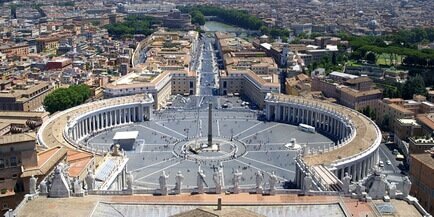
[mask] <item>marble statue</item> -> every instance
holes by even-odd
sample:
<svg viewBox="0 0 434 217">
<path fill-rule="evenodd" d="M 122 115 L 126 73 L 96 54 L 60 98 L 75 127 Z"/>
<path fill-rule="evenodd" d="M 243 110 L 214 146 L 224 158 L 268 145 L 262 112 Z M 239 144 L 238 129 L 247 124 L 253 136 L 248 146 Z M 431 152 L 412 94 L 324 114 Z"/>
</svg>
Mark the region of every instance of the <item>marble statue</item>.
<svg viewBox="0 0 434 217">
<path fill-rule="evenodd" d="M 89 191 L 91 191 L 95 190 L 95 177 L 92 171 L 90 171 L 89 169 L 88 174 L 85 179 L 87 187 L 88 192 Z"/>
<path fill-rule="evenodd" d="M 197 182 L 198 192 L 199 194 L 203 194 L 204 192 L 204 183 L 206 186 L 205 179 L 206 176 L 203 171 L 200 167 L 199 165 L 197 175 Z"/>
<path fill-rule="evenodd" d="M 82 187 L 80 181 L 76 178 L 74 178 L 73 185 L 74 192 L 75 194 L 79 194 L 83 193 L 82 191 Z"/>
<path fill-rule="evenodd" d="M 54 176 L 51 183 L 51 187 L 49 193 L 49 197 L 58 198 L 65 198 L 70 197 L 70 188 L 71 190 L 70 183 L 66 180 L 68 179 L 67 177 L 69 176 L 65 176 L 63 164 L 59 164 L 55 169 L 54 174 Z"/>
<path fill-rule="evenodd" d="M 161 195 L 166 195 L 168 194 L 167 181 L 168 178 L 170 176 L 166 174 L 164 170 L 163 169 L 162 174 L 159 178 L 159 182 L 160 186 Z"/>
<path fill-rule="evenodd" d="M 411 187 L 411 183 L 412 184 L 409 178 L 407 177 L 409 176 L 405 176 L 403 182 L 403 190 L 402 192 L 404 197 L 407 197 L 409 195 Z"/>
<path fill-rule="evenodd" d="M 352 176 L 347 173 L 349 172 L 345 172 L 345 175 L 342 180 L 343 186 L 343 190 L 344 194 L 349 194 L 351 181 L 352 177 Z"/>
<path fill-rule="evenodd" d="M 362 194 L 363 190 L 364 192 L 363 186 L 361 182 L 357 182 L 355 192 L 357 194 L 358 198 L 361 198 Z"/>
<path fill-rule="evenodd" d="M 396 197 L 396 188 L 397 190 L 396 185 L 395 183 L 391 183 L 390 185 L 389 183 L 389 196 L 391 199 L 395 199 Z"/>
<path fill-rule="evenodd" d="M 263 192 L 263 182 L 264 176 L 263 174 L 259 169 L 256 173 L 256 193 L 258 194 L 262 194 Z"/>
<path fill-rule="evenodd" d="M 272 171 L 272 172 L 269 176 L 269 181 L 270 191 L 270 195 L 274 195 L 276 190 L 276 185 L 278 178 L 277 180 L 277 176 L 276 176 L 274 171 Z"/>
<path fill-rule="evenodd" d="M 126 178 L 127 190 L 132 190 L 134 181 L 134 178 L 131 172 L 128 172 Z"/>
<path fill-rule="evenodd" d="M 310 173 L 308 173 L 304 176 L 303 183 L 303 189 L 305 193 L 310 192 L 308 191 L 312 190 L 312 178 Z"/>
<path fill-rule="evenodd" d="M 239 172 L 238 169 L 235 172 L 234 170 L 233 184 L 234 188 L 233 186 L 233 192 L 234 194 L 238 194 L 240 191 L 240 186 L 239 184 L 241 180 L 242 172 Z"/>
<path fill-rule="evenodd" d="M 32 175 L 29 181 L 29 193 L 32 194 L 36 194 L 36 188 L 37 178 Z"/>
<path fill-rule="evenodd" d="M 178 171 L 178 172 L 175 178 L 176 180 L 176 184 L 175 188 L 176 194 L 181 194 L 182 182 L 183 184 L 184 177 L 182 173 L 180 172 L 182 171 Z"/>
<path fill-rule="evenodd" d="M 39 190 L 41 194 L 46 195 L 48 193 L 47 182 L 45 180 L 45 179 L 41 181 L 39 186 Z"/>
<path fill-rule="evenodd" d="M 373 176 L 372 174 L 367 181 L 366 187 L 367 186 L 368 187 L 367 191 L 369 196 L 373 199 L 382 199 L 386 194 L 387 189 L 386 188 L 387 184 L 388 184 L 385 178 L 385 175 L 382 174 L 374 170 Z"/>
<path fill-rule="evenodd" d="M 305 156 L 309 154 L 309 150 L 307 146 L 305 145 L 303 145 L 302 150 L 303 150 L 302 153 L 303 153 L 302 156 Z"/>
<path fill-rule="evenodd" d="M 215 184 L 215 188 L 216 194 L 221 194 L 223 186 L 222 185 L 222 178 L 220 169 L 218 169 L 218 170 L 214 172 L 213 176 L 213 180 Z"/>
<path fill-rule="evenodd" d="M 122 156 L 122 152 L 120 150 L 120 146 L 119 144 L 115 144 L 113 147 L 112 156 Z"/>
</svg>

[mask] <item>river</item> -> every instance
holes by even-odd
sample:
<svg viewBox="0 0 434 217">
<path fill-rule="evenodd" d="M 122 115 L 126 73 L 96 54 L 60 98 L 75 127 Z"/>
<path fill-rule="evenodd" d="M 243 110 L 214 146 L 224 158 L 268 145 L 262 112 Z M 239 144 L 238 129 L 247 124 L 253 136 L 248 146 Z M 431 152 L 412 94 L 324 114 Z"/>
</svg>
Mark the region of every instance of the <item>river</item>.
<svg viewBox="0 0 434 217">
<path fill-rule="evenodd" d="M 203 27 L 202 28 L 206 31 L 216 32 L 214 31 L 222 32 L 245 32 L 246 30 L 242 28 L 237 27 L 220 22 L 212 21 L 207 21 Z"/>
</svg>

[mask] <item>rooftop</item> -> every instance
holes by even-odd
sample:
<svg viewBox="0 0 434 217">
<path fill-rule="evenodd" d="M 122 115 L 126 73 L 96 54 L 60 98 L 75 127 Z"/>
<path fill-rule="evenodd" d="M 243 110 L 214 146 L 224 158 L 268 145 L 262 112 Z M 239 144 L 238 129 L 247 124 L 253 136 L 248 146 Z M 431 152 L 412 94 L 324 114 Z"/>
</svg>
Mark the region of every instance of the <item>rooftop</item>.
<svg viewBox="0 0 434 217">
<path fill-rule="evenodd" d="M 417 160 L 428 167 L 432 169 L 430 170 L 434 170 L 434 159 L 431 153 L 422 153 L 418 154 L 414 154 L 410 155 L 413 156 L 411 157 Z"/>
<path fill-rule="evenodd" d="M 256 213 L 260 216 L 276 216 L 280 215 L 287 216 L 296 213 L 301 216 L 333 216 L 337 217 L 344 216 L 376 216 L 376 211 L 373 204 L 384 203 L 383 201 L 364 202 L 357 202 L 353 199 L 336 196 L 297 196 L 297 194 L 291 194 L 270 196 L 252 195 L 245 193 L 234 195 L 214 195 L 210 194 L 196 195 L 183 194 L 174 196 L 131 195 L 119 196 L 103 195 L 105 196 L 89 195 L 82 197 L 77 197 L 61 199 L 49 198 L 42 196 L 35 198 L 24 205 L 17 215 L 22 217 L 43 216 L 47 217 L 58 216 L 61 212 L 63 217 L 76 216 L 136 216 L 145 213 L 149 216 L 169 216 L 188 211 L 200 209 L 209 213 L 220 214 L 215 216 L 234 216 L 232 215 L 221 215 L 236 210 L 235 215 L 240 217 L 247 213 L 251 212 Z M 415 207 L 403 201 L 391 200 L 389 204 L 395 207 L 396 212 L 390 216 L 401 216 L 412 217 L 421 216 Z M 215 211 L 217 198 L 222 198 L 222 211 Z M 195 213 L 204 213 L 202 212 L 192 212 Z"/>
<path fill-rule="evenodd" d="M 21 173 L 21 177 L 29 177 L 33 175 L 36 176 L 43 175 L 47 174 L 52 168 L 59 163 L 61 159 L 63 159 L 66 154 L 66 148 L 61 147 L 59 146 L 55 146 L 57 147 L 50 148 L 41 152 L 37 153 L 37 167 L 23 168 L 24 170 L 22 174 Z"/>
<path fill-rule="evenodd" d="M 34 133 L 24 133 L 22 134 L 16 134 L 6 135 L 0 136 L 0 145 L 7 145 L 19 143 L 26 142 L 36 142 L 36 138 Z"/>
</svg>

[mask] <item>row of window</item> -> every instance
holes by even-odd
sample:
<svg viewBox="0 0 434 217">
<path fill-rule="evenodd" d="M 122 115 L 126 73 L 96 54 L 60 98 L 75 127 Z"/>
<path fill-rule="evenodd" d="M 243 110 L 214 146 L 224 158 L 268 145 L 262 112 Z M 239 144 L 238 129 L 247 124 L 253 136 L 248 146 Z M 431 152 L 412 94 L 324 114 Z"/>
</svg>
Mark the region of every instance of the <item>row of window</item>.
<svg viewBox="0 0 434 217">
<path fill-rule="evenodd" d="M 9 158 L 0 158 L 0 169 L 5 168 L 11 167 L 15 167 L 18 166 L 19 161 L 18 163 L 17 157 L 13 156 Z"/>
</svg>

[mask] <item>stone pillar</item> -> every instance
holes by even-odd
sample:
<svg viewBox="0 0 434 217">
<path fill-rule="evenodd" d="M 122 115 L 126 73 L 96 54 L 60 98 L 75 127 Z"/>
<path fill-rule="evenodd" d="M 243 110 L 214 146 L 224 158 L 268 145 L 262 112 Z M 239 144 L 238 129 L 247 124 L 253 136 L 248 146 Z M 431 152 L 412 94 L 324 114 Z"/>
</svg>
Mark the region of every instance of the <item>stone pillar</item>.
<svg viewBox="0 0 434 217">
<path fill-rule="evenodd" d="M 96 117 L 95 116 L 91 116 L 92 127 L 92 131 L 93 133 L 96 129 Z"/>
<path fill-rule="evenodd" d="M 104 129 L 107 128 L 108 124 L 108 116 L 107 112 L 105 112 L 103 113 L 104 119 Z"/>
<path fill-rule="evenodd" d="M 133 107 L 132 110 L 132 116 L 133 120 L 131 121 L 136 122 L 137 118 L 136 120 L 136 114 L 135 110 L 136 112 L 136 107 Z"/>
<path fill-rule="evenodd" d="M 98 113 L 96 117 L 97 117 L 97 130 L 99 130 L 102 128 L 101 124 L 102 126 L 101 121 L 102 114 L 100 113 Z"/>
<path fill-rule="evenodd" d="M 366 177 L 367 173 L 367 163 L 366 159 L 364 160 L 363 161 L 363 169 L 362 174 L 363 172 L 363 177 Z"/>
<path fill-rule="evenodd" d="M 357 174 L 356 176 L 357 172 L 357 168 L 356 167 L 357 163 L 356 163 L 351 166 L 352 170 L 351 168 L 352 176 L 352 180 L 355 181 L 356 181 Z"/>
<path fill-rule="evenodd" d="M 342 168 L 340 170 L 340 175 L 339 179 L 342 180 L 344 176 L 345 170 L 346 169 Z"/>
<path fill-rule="evenodd" d="M 140 105 L 138 108 L 139 121 L 142 122 L 144 121 L 144 117 L 142 116 L 144 116 L 143 111 L 144 107 L 143 109 L 143 105 Z"/>
<path fill-rule="evenodd" d="M 359 181 L 360 180 L 362 175 L 361 176 L 362 167 L 361 162 L 357 162 L 357 179 L 355 180 Z"/>
</svg>

